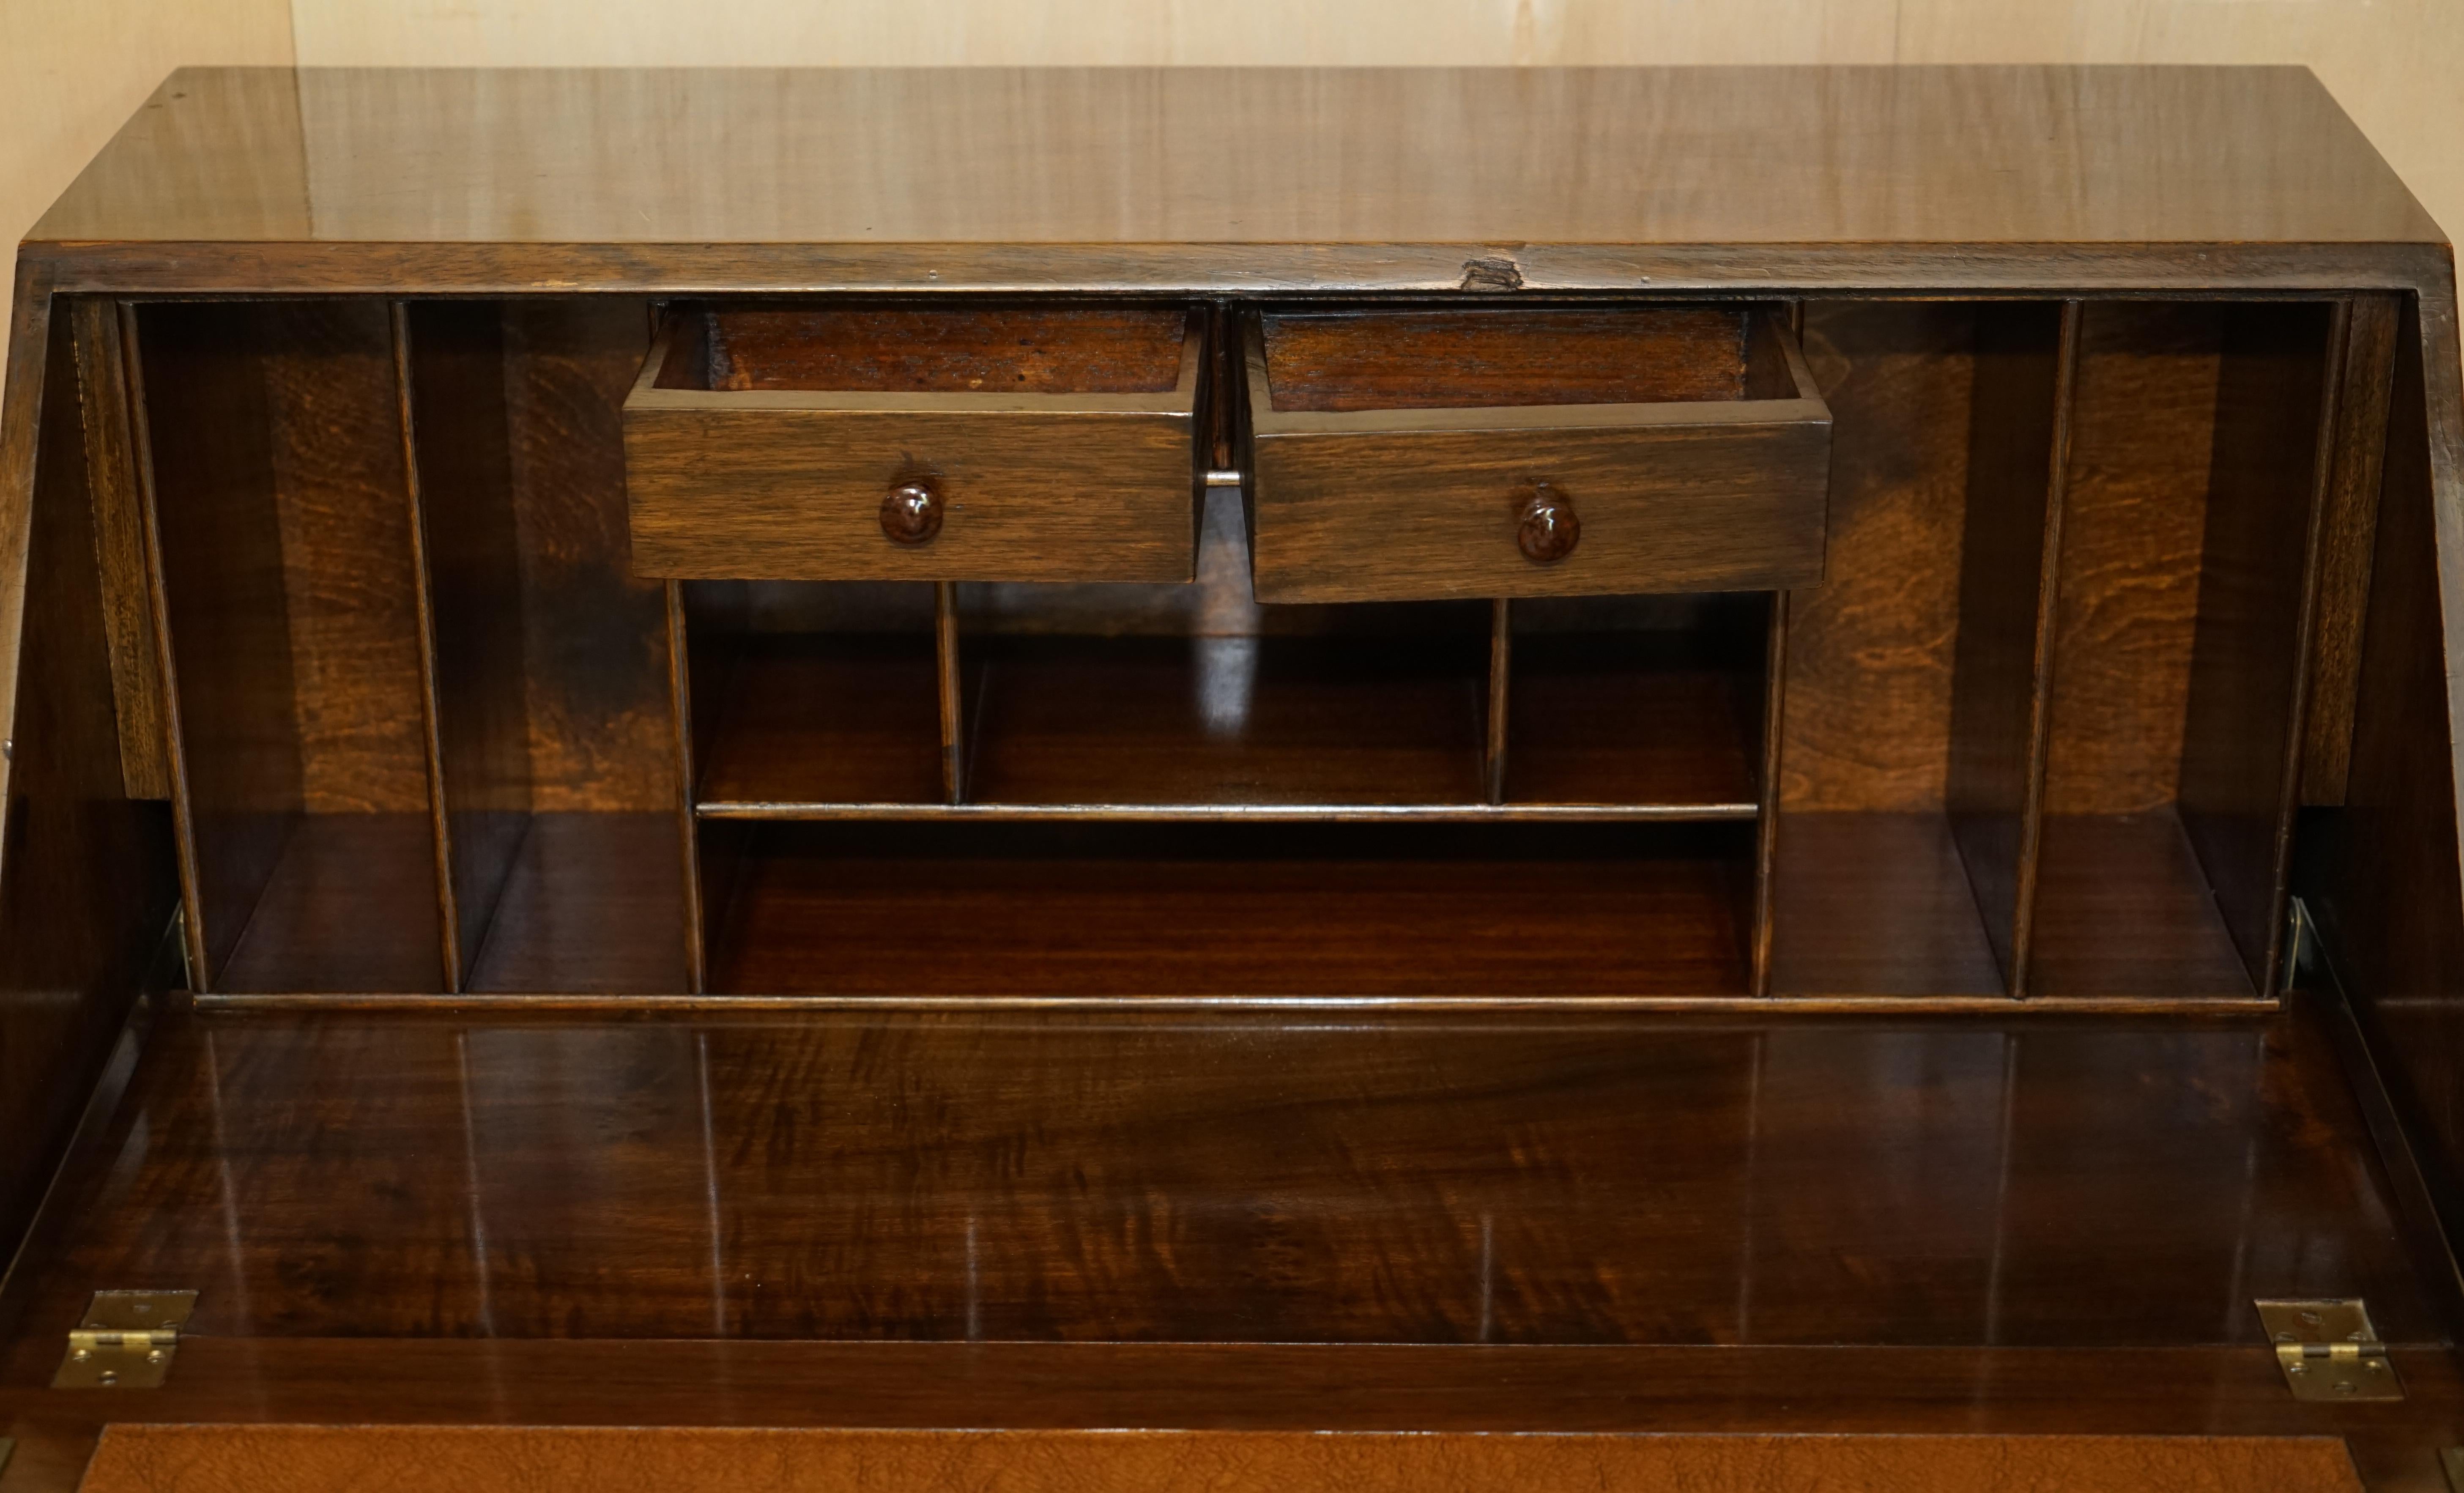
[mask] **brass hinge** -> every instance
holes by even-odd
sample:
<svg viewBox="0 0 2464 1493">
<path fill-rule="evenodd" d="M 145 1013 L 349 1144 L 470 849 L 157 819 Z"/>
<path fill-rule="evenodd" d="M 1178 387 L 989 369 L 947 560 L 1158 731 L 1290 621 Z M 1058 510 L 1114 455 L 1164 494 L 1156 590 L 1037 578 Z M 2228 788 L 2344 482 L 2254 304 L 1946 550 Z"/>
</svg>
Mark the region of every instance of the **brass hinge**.
<svg viewBox="0 0 2464 1493">
<path fill-rule="evenodd" d="M 2405 1394 L 2387 1350 L 2373 1328 L 2364 1301 L 2357 1299 L 2261 1300 L 2255 1302 L 2288 1385 L 2298 1399 L 2314 1401 L 2401 1400 Z"/>
<path fill-rule="evenodd" d="M 163 1385 L 178 1345 L 178 1329 L 192 1314 L 197 1291 L 97 1290 L 78 1327 L 69 1332 L 67 1351 L 52 1382 L 52 1388 L 154 1388 Z"/>
</svg>

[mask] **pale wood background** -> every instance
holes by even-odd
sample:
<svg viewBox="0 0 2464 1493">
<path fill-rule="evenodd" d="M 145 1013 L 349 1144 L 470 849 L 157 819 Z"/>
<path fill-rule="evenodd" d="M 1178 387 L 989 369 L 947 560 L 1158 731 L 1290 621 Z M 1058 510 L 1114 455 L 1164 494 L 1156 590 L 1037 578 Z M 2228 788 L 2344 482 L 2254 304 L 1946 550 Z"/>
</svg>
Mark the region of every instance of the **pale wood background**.
<svg viewBox="0 0 2464 1493">
<path fill-rule="evenodd" d="M 2439 220 L 2453 230 L 2464 214 L 2464 0 L 0 0 L 0 232 L 12 244 L 168 69 L 182 62 L 378 65 L 1107 63 L 1466 64 L 1972 61 L 2293 62 L 2311 66 Z"/>
</svg>

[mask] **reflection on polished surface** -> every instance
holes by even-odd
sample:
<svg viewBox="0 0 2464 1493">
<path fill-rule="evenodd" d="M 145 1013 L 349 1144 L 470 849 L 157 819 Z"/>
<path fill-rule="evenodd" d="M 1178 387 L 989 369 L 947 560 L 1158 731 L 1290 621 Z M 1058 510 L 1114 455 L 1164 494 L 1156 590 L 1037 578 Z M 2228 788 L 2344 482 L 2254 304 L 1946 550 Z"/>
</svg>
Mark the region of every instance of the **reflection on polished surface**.
<svg viewBox="0 0 2464 1493">
<path fill-rule="evenodd" d="M 2315 79 L 2301 69 L 2032 68 L 600 70 L 596 71 L 187 70 L 171 77 L 33 231 L 45 240 L 1123 245 L 1288 244 L 2329 243 L 2441 242 L 2439 231 Z"/>
<path fill-rule="evenodd" d="M 77 1308 L 95 1283 L 174 1283 L 201 1290 L 195 1332 L 227 1335 L 1579 1343 L 2057 1345 L 2256 1343 L 2252 1296 L 2362 1295 L 2391 1341 L 2436 1337 L 2367 1169 L 2343 1081 L 2306 1023 L 1727 1026 L 1620 1021 L 826 1017 L 552 1025 L 396 1019 L 182 1019 L 157 1037 L 116 1124 L 75 1185 L 74 1232 L 36 1285 L 34 1328 Z"/>
</svg>

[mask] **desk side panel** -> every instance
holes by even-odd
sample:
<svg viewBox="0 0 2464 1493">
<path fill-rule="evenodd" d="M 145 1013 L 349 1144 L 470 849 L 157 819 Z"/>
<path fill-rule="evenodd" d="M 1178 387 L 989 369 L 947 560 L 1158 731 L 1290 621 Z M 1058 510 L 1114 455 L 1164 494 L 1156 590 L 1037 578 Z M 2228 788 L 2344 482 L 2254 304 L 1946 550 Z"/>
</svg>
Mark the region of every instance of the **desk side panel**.
<svg viewBox="0 0 2464 1493">
<path fill-rule="evenodd" d="M 0 1249 L 13 1248 L 29 1222 L 137 992 L 175 900 L 167 804 L 128 799 L 123 789 L 68 318 L 20 318 L 17 334 L 41 355 L 19 357 L 8 388 L 8 420 L 26 423 L 33 448 L 0 496 L 9 517 L 26 526 L 26 585 L 15 643 L 5 822 L 5 855 L 0 855 Z"/>
</svg>

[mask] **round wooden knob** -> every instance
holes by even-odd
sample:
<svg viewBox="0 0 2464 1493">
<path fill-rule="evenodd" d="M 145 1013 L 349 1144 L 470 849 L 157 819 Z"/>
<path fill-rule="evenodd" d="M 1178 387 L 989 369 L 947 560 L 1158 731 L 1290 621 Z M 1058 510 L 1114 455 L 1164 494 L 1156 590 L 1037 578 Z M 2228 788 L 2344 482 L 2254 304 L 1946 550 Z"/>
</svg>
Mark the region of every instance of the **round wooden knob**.
<svg viewBox="0 0 2464 1493">
<path fill-rule="evenodd" d="M 894 486 L 885 496 L 879 509 L 879 521 L 885 535 L 894 542 L 904 545 L 919 545 L 934 539 L 942 526 L 945 505 L 935 488 L 924 480 L 913 480 Z"/>
<path fill-rule="evenodd" d="M 1523 487 L 1515 496 L 1518 548 L 1531 561 L 1553 564 L 1573 554 L 1580 538 L 1581 525 L 1569 495 L 1542 481 Z"/>
</svg>

